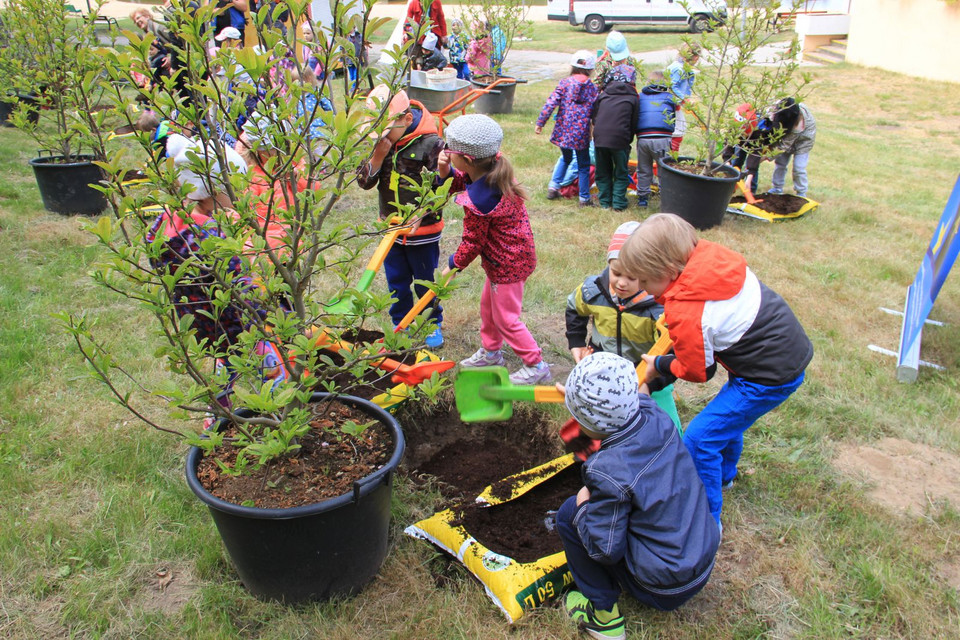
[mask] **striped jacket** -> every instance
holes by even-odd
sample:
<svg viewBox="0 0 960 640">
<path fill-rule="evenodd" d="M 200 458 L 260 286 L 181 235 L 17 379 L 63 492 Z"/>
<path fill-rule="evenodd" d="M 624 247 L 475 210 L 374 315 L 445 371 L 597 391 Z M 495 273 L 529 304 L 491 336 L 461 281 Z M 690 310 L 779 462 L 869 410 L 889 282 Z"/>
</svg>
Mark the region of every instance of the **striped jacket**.
<svg viewBox="0 0 960 640">
<path fill-rule="evenodd" d="M 758 384 L 777 386 L 793 380 L 803 372 L 813 357 L 813 346 L 787 303 L 777 294 L 763 284 L 747 266 L 743 256 L 721 245 L 700 239 L 681 274 L 657 300 L 664 305 L 666 322 L 674 343 L 674 355 L 658 357 L 655 364 L 659 373 L 701 383 L 711 377 L 713 364 L 719 363 L 733 375 Z"/>
<path fill-rule="evenodd" d="M 568 349 L 587 346 L 588 327 L 592 319 L 593 328 L 588 342 L 595 351 L 605 351 L 617 354 L 636 364 L 640 362 L 640 356 L 648 351 L 655 341 L 655 322 L 664 309 L 652 296 L 644 292 L 623 304 L 613 299 L 609 285 L 609 269 L 605 269 L 601 274 L 588 277 L 576 290 L 568 296 L 565 315 Z"/>
</svg>

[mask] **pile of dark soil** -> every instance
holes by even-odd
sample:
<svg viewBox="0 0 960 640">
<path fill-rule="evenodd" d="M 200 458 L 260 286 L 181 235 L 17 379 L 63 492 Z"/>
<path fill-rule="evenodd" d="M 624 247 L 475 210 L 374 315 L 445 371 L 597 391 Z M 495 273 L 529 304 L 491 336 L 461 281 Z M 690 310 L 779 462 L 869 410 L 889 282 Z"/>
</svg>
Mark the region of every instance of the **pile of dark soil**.
<svg viewBox="0 0 960 640">
<path fill-rule="evenodd" d="M 565 469 L 518 498 L 498 505 L 485 507 L 475 504 L 463 505 L 455 523 L 464 527 L 481 544 L 490 550 L 523 563 L 532 562 L 563 550 L 561 539 L 555 530 L 547 527 L 545 519 L 553 520 L 553 514 L 565 500 L 577 493 L 582 486 L 579 463 Z"/>
<path fill-rule="evenodd" d="M 778 214 L 785 214 L 794 213 L 800 210 L 803 206 L 807 204 L 807 199 L 792 195 L 786 194 L 775 194 L 765 193 L 754 196 L 761 200 L 751 205 L 768 212 Z M 747 201 L 742 195 L 731 198 L 731 204 L 742 203 Z"/>
<path fill-rule="evenodd" d="M 407 443 L 404 467 L 413 479 L 423 481 L 427 475 L 439 481 L 441 492 L 451 505 L 461 500 L 472 501 L 487 485 L 548 461 L 563 453 L 556 419 L 530 405 L 517 403 L 510 421 L 468 424 L 461 421 L 452 399 L 447 397 L 428 413 L 419 407 L 403 405 L 396 416 L 403 427 Z"/>
</svg>

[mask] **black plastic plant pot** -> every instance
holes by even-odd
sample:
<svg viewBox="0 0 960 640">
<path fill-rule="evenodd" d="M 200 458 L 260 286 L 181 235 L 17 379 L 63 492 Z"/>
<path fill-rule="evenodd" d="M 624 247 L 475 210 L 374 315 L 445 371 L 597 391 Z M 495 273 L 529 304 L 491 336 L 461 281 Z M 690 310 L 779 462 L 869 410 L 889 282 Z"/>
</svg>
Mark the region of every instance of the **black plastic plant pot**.
<svg viewBox="0 0 960 640">
<path fill-rule="evenodd" d="M 51 212 L 66 215 L 78 214 L 85 215 L 94 215 L 103 211 L 107 205 L 107 200 L 104 194 L 90 186 L 104 179 L 103 171 L 92 162 L 93 156 L 77 156 L 74 162 L 64 163 L 62 156 L 54 156 L 33 157 L 29 162 L 34 171 L 37 183 L 45 209 Z"/>
<path fill-rule="evenodd" d="M 18 93 L 16 99 L 27 104 L 28 111 L 27 116 L 29 121 L 33 124 L 38 124 L 40 114 L 37 96 L 23 93 Z M 16 108 L 17 105 L 11 92 L 8 98 L 0 101 L 0 123 L 4 126 L 11 127 L 14 125 L 9 120 L 10 116 Z"/>
<path fill-rule="evenodd" d="M 516 87 L 518 83 L 514 78 L 499 78 L 504 81 L 494 86 L 490 92 L 482 95 L 473 102 L 476 113 L 489 114 L 505 114 L 512 113 Z M 475 88 L 485 88 L 494 83 L 491 78 L 489 82 L 470 80 Z"/>
<path fill-rule="evenodd" d="M 694 162 L 693 158 L 681 157 L 676 161 L 669 157 L 659 160 L 659 171 L 661 206 L 661 212 L 677 214 L 698 229 L 705 229 L 720 225 L 739 178 L 739 171 L 727 165 L 713 164 L 719 170 L 714 176 L 705 176 L 686 172 L 671 166 L 676 162 Z"/>
<path fill-rule="evenodd" d="M 186 477 L 189 487 L 208 507 L 229 555 L 245 587 L 257 598 L 291 603 L 325 600 L 335 596 L 348 596 L 356 593 L 377 574 L 387 554 L 393 479 L 405 450 L 405 440 L 399 424 L 394 417 L 378 406 L 366 400 L 350 396 L 339 396 L 338 401 L 358 408 L 387 427 L 393 437 L 394 451 L 388 463 L 374 473 L 355 483 L 352 493 L 309 505 L 285 509 L 263 509 L 239 506 L 213 497 L 199 482 L 196 474 L 203 452 L 194 446 L 187 456 Z M 327 393 L 315 393 L 312 400 L 317 403 L 328 397 Z"/>
</svg>

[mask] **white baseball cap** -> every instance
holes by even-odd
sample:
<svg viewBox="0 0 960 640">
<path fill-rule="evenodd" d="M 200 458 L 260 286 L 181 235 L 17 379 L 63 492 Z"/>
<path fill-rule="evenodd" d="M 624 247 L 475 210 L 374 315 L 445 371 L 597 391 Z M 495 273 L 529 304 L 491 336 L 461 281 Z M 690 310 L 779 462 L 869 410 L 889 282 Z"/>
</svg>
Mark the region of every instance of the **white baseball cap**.
<svg viewBox="0 0 960 640">
<path fill-rule="evenodd" d="M 230 26 L 222 29 L 220 33 L 216 37 L 215 35 L 215 40 L 221 42 L 227 39 L 234 39 L 238 40 L 241 39 L 241 34 L 239 30 L 234 27 Z"/>
<path fill-rule="evenodd" d="M 570 65 L 579 68 L 590 70 L 594 69 L 596 64 L 596 58 L 595 54 L 587 50 L 579 50 L 573 54 L 570 61 Z"/>
</svg>

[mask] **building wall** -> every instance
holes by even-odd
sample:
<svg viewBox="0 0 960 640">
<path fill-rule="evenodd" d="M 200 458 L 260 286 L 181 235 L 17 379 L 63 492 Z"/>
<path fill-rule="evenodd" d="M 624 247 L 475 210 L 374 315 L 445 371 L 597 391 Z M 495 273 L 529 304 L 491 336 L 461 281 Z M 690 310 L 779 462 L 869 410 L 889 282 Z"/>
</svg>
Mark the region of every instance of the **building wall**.
<svg viewBox="0 0 960 640">
<path fill-rule="evenodd" d="M 846 58 L 847 62 L 894 71 L 925 78 L 960 82 L 960 2 L 949 3 L 942 0 L 853 0 L 851 7 L 851 19 Z"/>
</svg>

